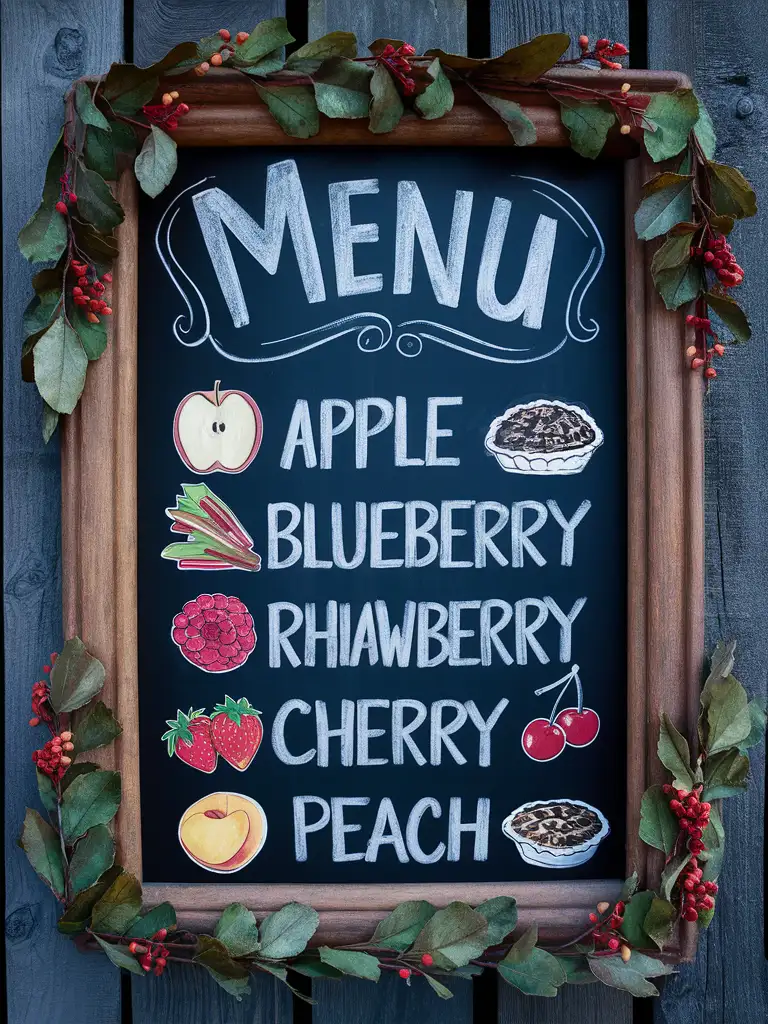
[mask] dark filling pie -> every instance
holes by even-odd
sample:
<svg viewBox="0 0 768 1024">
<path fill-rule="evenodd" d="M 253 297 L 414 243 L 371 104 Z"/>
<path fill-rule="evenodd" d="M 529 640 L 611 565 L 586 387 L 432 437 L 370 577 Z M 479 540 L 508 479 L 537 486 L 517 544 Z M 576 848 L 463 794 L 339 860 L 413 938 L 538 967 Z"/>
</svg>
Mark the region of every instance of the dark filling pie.
<svg viewBox="0 0 768 1024">
<path fill-rule="evenodd" d="M 511 829 L 521 837 L 540 845 L 552 848 L 571 848 L 587 842 L 598 834 L 602 827 L 602 822 L 596 813 L 579 805 L 562 802 L 545 804 L 519 812 L 512 818 Z"/>
<path fill-rule="evenodd" d="M 583 447 L 594 441 L 596 437 L 594 429 L 577 412 L 554 405 L 538 405 L 533 407 L 517 410 L 500 424 L 495 437 L 495 443 L 498 447 L 526 453 L 545 453 L 571 450 Z"/>
</svg>

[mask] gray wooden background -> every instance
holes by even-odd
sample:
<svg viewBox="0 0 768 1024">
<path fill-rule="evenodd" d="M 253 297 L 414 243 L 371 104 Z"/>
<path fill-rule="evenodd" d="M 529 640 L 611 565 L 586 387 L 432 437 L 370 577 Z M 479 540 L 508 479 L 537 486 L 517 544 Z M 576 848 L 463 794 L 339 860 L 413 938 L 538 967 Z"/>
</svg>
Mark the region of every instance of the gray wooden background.
<svg viewBox="0 0 768 1024">
<path fill-rule="evenodd" d="M 491 978 L 455 985 L 456 999 L 446 1003 L 388 976 L 377 987 L 361 982 L 315 984 L 316 1007 L 297 1004 L 278 982 L 257 979 L 251 1001 L 237 1005 L 200 971 L 169 972 L 165 978 L 129 981 L 99 956 L 84 956 L 56 932 L 53 902 L 14 843 L 27 804 L 35 806 L 36 788 L 29 760 L 33 734 L 26 729 L 30 688 L 51 651 L 61 646 L 60 563 L 60 487 L 57 445 L 42 446 L 38 395 L 19 378 L 19 326 L 29 289 L 29 269 L 16 250 L 16 234 L 39 200 L 46 159 L 61 122 L 61 98 L 71 79 L 105 70 L 113 59 L 151 63 L 179 40 L 199 38 L 221 27 L 245 31 L 263 18 L 286 12 L 299 43 L 339 27 L 356 32 L 362 45 L 381 35 L 405 38 L 417 46 L 493 55 L 542 31 L 564 30 L 631 42 L 634 66 L 677 69 L 691 75 L 714 118 L 722 159 L 741 168 L 768 204 L 768 59 L 768 2 L 764 0 L 528 0 L 303 0 L 248 0 L 6 0 L 2 6 L 4 361 L 4 520 L 6 901 L 7 1020 L 14 1024 L 114 1024 L 118 1021 L 229 1024 L 499 1024 L 629 1024 L 630 1020 L 685 1024 L 768 1021 L 768 966 L 765 941 L 764 858 L 765 763 L 762 749 L 753 754 L 753 782 L 747 797 L 727 802 L 729 847 L 717 916 L 701 943 L 698 960 L 668 981 L 661 1000 L 637 1002 L 600 986 L 567 987 L 557 1000 L 529 1000 Z M 741 290 L 753 317 L 754 341 L 729 357 L 707 403 L 706 473 L 707 643 L 731 636 L 739 641 L 738 674 L 752 693 L 768 696 L 768 372 L 768 283 L 764 253 L 768 218 L 764 214 L 734 232 L 734 245 L 748 276 Z"/>
</svg>

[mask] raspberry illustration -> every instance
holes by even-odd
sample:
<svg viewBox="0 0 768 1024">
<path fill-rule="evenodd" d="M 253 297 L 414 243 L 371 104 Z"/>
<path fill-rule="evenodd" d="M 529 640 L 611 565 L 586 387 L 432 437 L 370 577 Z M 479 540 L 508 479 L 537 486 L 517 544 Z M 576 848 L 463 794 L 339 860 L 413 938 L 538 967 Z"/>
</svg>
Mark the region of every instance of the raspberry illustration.
<svg viewBox="0 0 768 1024">
<path fill-rule="evenodd" d="M 244 603 L 236 597 L 219 594 L 201 594 L 194 600 L 187 602 L 180 613 L 174 617 L 171 635 L 174 642 L 188 661 L 205 672 L 229 672 L 241 666 L 255 647 L 256 639 L 252 617 Z"/>
</svg>

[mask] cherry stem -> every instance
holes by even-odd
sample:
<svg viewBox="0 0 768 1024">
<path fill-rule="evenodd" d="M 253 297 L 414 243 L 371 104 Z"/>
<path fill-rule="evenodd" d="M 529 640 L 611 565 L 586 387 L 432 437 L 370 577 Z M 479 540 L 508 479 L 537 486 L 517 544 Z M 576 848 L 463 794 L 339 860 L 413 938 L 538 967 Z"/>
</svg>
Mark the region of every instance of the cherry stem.
<svg viewBox="0 0 768 1024">
<path fill-rule="evenodd" d="M 574 676 L 570 675 L 559 693 L 551 713 L 549 720 L 549 726 L 553 725 L 557 712 L 559 706 L 565 693 L 567 690 Z"/>
<path fill-rule="evenodd" d="M 538 696 L 555 688 L 568 681 L 570 681 L 579 670 L 579 666 L 574 664 L 569 673 L 556 681 L 534 691 L 534 695 Z"/>
</svg>

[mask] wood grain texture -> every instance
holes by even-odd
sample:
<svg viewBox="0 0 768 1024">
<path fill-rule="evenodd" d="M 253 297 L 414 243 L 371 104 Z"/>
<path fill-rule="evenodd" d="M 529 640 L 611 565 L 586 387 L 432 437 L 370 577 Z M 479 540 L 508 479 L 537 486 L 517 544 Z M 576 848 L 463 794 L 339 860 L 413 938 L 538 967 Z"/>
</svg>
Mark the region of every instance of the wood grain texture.
<svg viewBox="0 0 768 1024">
<path fill-rule="evenodd" d="M 464 53 L 466 49 L 466 0 L 411 0 L 402 3 L 391 0 L 308 0 L 309 39 L 316 38 L 330 31 L 340 29 L 355 32 L 358 42 L 358 52 L 362 55 L 367 54 L 368 44 L 378 38 L 385 37 L 402 39 L 414 45 L 419 53 L 429 48 L 440 48 L 450 52 Z"/>
<path fill-rule="evenodd" d="M 575 40 L 582 33 L 587 34 L 593 41 L 602 36 L 627 43 L 628 39 L 628 0 L 490 0 L 491 20 L 491 52 L 494 56 L 512 46 L 520 44 L 541 33 L 554 32 L 567 32 Z M 577 55 L 579 46 L 572 46 L 569 52 L 571 56 Z"/>
<path fill-rule="evenodd" d="M 44 741 L 41 730 L 26 729 L 30 689 L 43 664 L 61 644 L 60 493 L 57 439 L 44 447 L 41 435 L 41 401 L 33 386 L 20 381 L 21 315 L 31 295 L 30 269 L 17 250 L 17 233 L 39 202 L 47 159 L 61 124 L 62 97 L 73 78 L 99 72 L 120 56 L 122 44 L 122 4 L 117 0 L 95 4 L 77 0 L 49 5 L 20 0 L 2 7 L 3 169 L 4 482 L 5 742 L 5 815 L 7 1019 L 11 1024 L 76 1021 L 86 1024 L 110 1024 L 119 1020 L 119 975 L 100 957 L 85 957 L 55 931 L 56 904 L 15 844 L 26 806 L 39 807 L 30 750 Z"/>
<path fill-rule="evenodd" d="M 650 64 L 654 67 L 675 67 L 690 74 L 715 123 L 719 158 L 740 168 L 763 198 L 762 213 L 735 229 L 730 239 L 747 274 L 738 299 L 747 307 L 753 324 L 753 339 L 748 345 L 730 349 L 706 402 L 705 443 L 706 471 L 705 529 L 706 579 L 706 644 L 709 649 L 721 638 L 738 640 L 736 674 L 752 695 L 768 696 L 768 623 L 766 521 L 768 422 L 765 414 L 768 359 L 768 295 L 764 267 L 764 241 L 768 220 L 763 208 L 768 189 L 767 141 L 768 70 L 762 44 L 768 33 L 768 9 L 765 4 L 724 5 L 714 0 L 648 0 Z M 725 818 L 727 841 L 722 893 L 713 924 L 701 939 L 698 959 L 668 981 L 655 1020 L 669 1024 L 721 1024 L 735 1018 L 760 1022 L 768 1019 L 768 965 L 764 953 L 764 880 L 762 872 L 765 801 L 765 746 L 751 750 L 752 770 L 748 795 L 726 801 Z"/>
<path fill-rule="evenodd" d="M 249 31 L 260 21 L 284 14 L 284 0 L 134 0 L 133 7 L 134 41 L 133 61 L 143 67 L 160 59 L 171 47 L 179 42 L 199 39 L 213 34 L 220 28 L 228 28 L 234 36 L 239 31 Z"/>
<path fill-rule="evenodd" d="M 312 1024 L 494 1024 L 489 1020 L 472 1020 L 472 981 L 442 979 L 454 994 L 453 999 L 442 1001 L 432 992 L 424 979 L 413 978 L 410 985 L 395 975 L 386 973 L 376 985 L 361 980 L 345 979 L 342 983 L 327 981 L 313 983 L 313 995 L 318 1001 L 312 1012 Z"/>
<path fill-rule="evenodd" d="M 626 994 L 598 983 L 586 985 L 567 985 L 560 989 L 558 996 L 553 999 L 526 996 L 499 979 L 499 1005 L 498 1024 L 607 1024 L 628 1024 L 632 1019 L 632 998 Z"/>
</svg>

